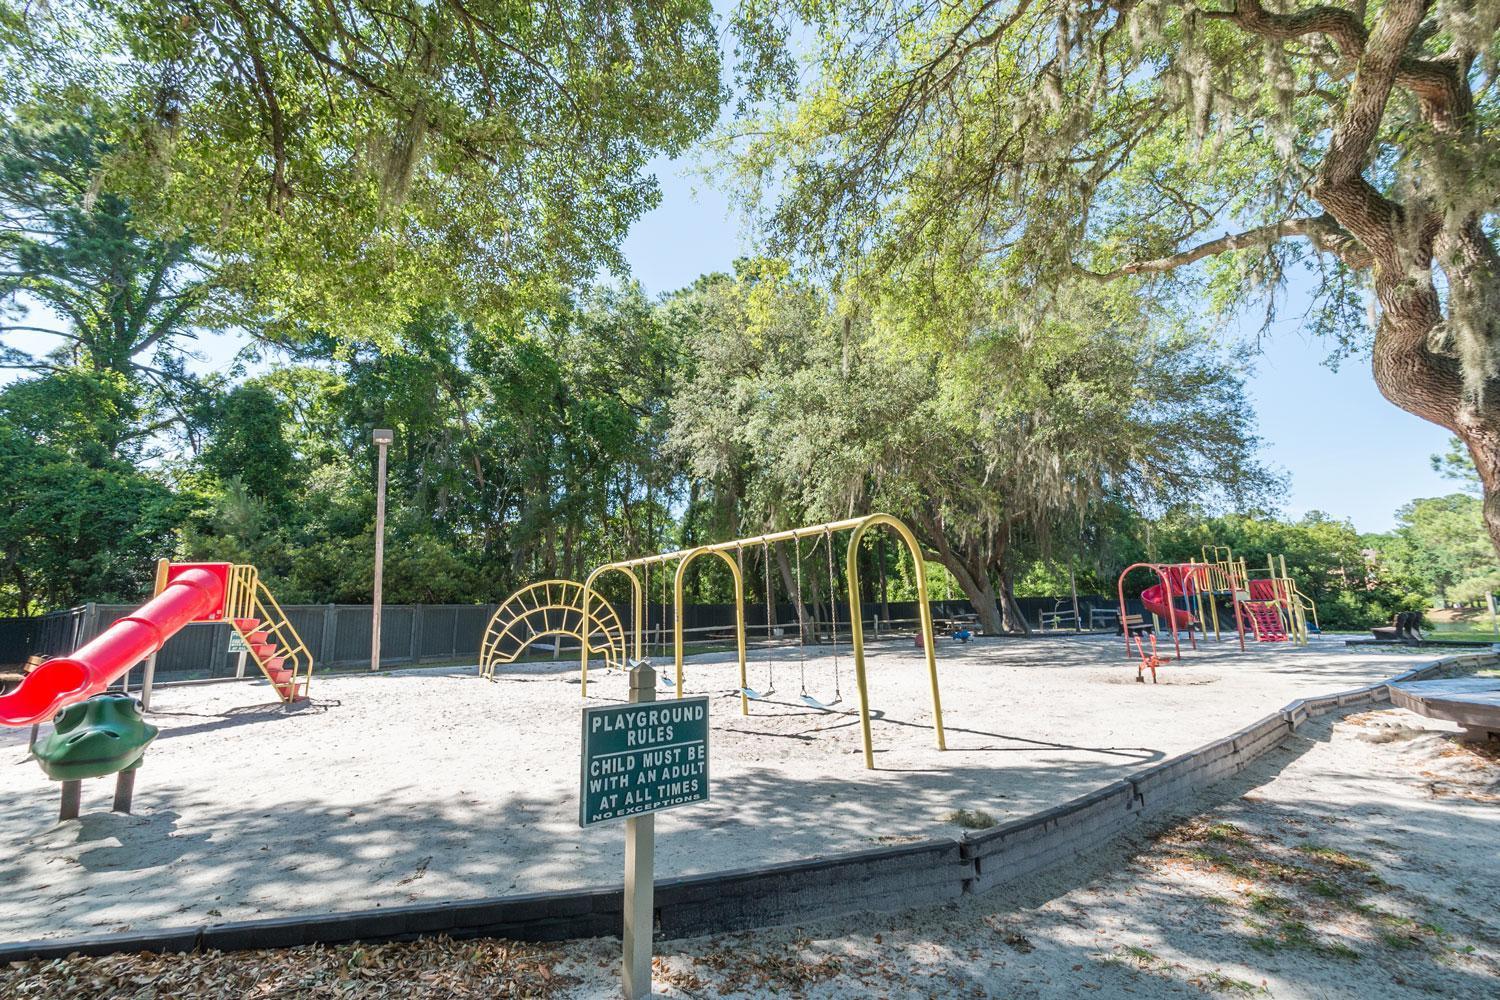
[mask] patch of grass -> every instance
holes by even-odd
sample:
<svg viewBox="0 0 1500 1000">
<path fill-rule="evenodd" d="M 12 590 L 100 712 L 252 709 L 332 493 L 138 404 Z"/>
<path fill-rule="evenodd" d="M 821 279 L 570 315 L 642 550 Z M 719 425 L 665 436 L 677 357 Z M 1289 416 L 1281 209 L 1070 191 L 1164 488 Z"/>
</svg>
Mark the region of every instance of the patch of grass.
<svg viewBox="0 0 1500 1000">
<path fill-rule="evenodd" d="M 1248 843 L 1255 839 L 1251 834 L 1235 824 L 1225 821 L 1210 823 L 1200 819 L 1194 819 L 1155 835 L 1152 839 L 1160 842 L 1195 843 L 1206 841 Z"/>
<path fill-rule="evenodd" d="M 1314 878 L 1307 883 L 1307 887 L 1314 895 L 1331 900 L 1343 900 L 1347 894 L 1346 890 L 1337 884 L 1322 878 Z"/>
<path fill-rule="evenodd" d="M 1127 959 L 1138 968 L 1150 970 L 1163 964 L 1159 956 L 1150 950 L 1140 946 L 1125 945 L 1117 947 L 1117 952 L 1122 956 Z"/>
<path fill-rule="evenodd" d="M 1385 946 L 1394 950 L 1407 950 L 1420 947 L 1421 940 L 1411 935 L 1388 929 L 1381 931 L 1379 935 L 1381 941 Z"/>
<path fill-rule="evenodd" d="M 1295 850 L 1313 859 L 1342 870 L 1366 873 L 1373 871 L 1373 865 L 1366 861 L 1354 857 L 1345 852 L 1324 845 L 1308 842 L 1295 845 Z"/>
<path fill-rule="evenodd" d="M 1198 849 L 1186 852 L 1185 857 L 1191 860 L 1195 860 L 1245 879 L 1256 879 L 1260 874 L 1254 866 L 1244 863 L 1224 852 Z"/>
<path fill-rule="evenodd" d="M 1257 892 L 1250 895 L 1249 907 L 1254 912 L 1264 915 L 1288 916 L 1296 912 L 1295 903 L 1286 897 L 1277 895 L 1273 893 L 1261 893 Z"/>
<path fill-rule="evenodd" d="M 1238 993 L 1244 995 L 1255 995 L 1262 992 L 1269 992 L 1247 981 L 1236 979 L 1215 971 L 1199 973 L 1188 980 L 1191 984 L 1222 993 Z"/>
<path fill-rule="evenodd" d="M 955 824 L 964 829 L 974 830 L 985 829 L 998 825 L 998 821 L 990 814 L 982 810 L 957 809 L 949 813 L 945 818 L 946 822 Z"/>
<path fill-rule="evenodd" d="M 1270 932 L 1257 935 L 1249 940 L 1249 947 L 1266 954 L 1273 954 L 1285 947 L 1325 956 L 1351 960 L 1357 960 L 1361 957 L 1356 950 L 1340 942 L 1325 942 L 1319 939 L 1304 921 L 1297 919 L 1281 919 Z"/>
<path fill-rule="evenodd" d="M 1280 943 L 1275 937 L 1268 935 L 1258 935 L 1251 938 L 1248 943 L 1251 948 L 1265 954 L 1275 954 L 1279 949 Z"/>
</svg>

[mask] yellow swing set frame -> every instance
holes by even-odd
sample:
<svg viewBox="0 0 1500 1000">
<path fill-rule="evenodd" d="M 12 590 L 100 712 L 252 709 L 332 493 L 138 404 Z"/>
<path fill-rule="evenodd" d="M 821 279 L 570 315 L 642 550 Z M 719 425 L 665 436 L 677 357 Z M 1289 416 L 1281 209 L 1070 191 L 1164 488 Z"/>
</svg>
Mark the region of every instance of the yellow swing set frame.
<svg viewBox="0 0 1500 1000">
<path fill-rule="evenodd" d="M 927 577 L 919 543 L 907 524 L 887 513 L 873 514 L 605 564 L 593 570 L 583 585 L 581 599 L 583 620 L 588 622 L 592 604 L 598 598 L 594 587 L 605 573 L 616 572 L 627 576 L 632 588 L 634 657 L 641 660 L 644 651 L 643 622 L 646 596 L 637 569 L 675 563 L 673 610 L 675 689 L 679 699 L 684 693 L 684 635 L 683 628 L 684 584 L 688 567 L 702 556 L 715 555 L 726 564 L 734 581 L 741 712 L 749 716 L 743 576 L 736 556 L 746 548 L 828 534 L 847 531 L 846 562 L 851 641 L 856 678 L 865 766 L 875 769 L 872 740 L 859 577 L 858 554 L 861 541 L 869 529 L 883 525 L 898 533 L 914 560 L 920 624 L 929 679 L 937 748 L 946 751 L 939 681 L 935 655 L 932 615 L 927 596 Z M 580 655 L 581 693 L 587 698 L 589 656 L 586 644 Z"/>
</svg>

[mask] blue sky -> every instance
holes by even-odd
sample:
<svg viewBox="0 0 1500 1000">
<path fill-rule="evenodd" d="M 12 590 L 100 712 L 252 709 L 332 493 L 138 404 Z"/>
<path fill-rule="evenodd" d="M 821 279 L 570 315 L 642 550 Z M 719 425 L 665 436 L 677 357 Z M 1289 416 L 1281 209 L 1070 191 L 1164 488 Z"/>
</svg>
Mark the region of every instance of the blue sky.
<svg viewBox="0 0 1500 1000">
<path fill-rule="evenodd" d="M 1453 493 L 1456 486 L 1430 470 L 1429 455 L 1447 450 L 1448 432 L 1393 407 L 1376 390 L 1366 358 L 1348 359 L 1336 373 L 1322 364 L 1330 348 L 1302 334 L 1293 319 L 1276 323 L 1263 353 L 1240 352 L 1249 371 L 1246 403 L 1255 411 L 1265 446 L 1262 460 L 1289 476 L 1283 511 L 1294 519 L 1313 509 L 1351 520 L 1360 531 L 1383 531 L 1393 527 L 1396 508 L 1413 498 Z M 701 272 L 729 269 L 734 258 L 747 250 L 740 245 L 739 223 L 726 198 L 703 181 L 690 164 L 661 161 L 653 166 L 664 194 L 660 205 L 636 223 L 623 247 L 636 277 L 652 294 L 686 286 Z M 1285 316 L 1301 314 L 1294 300 L 1282 311 Z"/>
</svg>

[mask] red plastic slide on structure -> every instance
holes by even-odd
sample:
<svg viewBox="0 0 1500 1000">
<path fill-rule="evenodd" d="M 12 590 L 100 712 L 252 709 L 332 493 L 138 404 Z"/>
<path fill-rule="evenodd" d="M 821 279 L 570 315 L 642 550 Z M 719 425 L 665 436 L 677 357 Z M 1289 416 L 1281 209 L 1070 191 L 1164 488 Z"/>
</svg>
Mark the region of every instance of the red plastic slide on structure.
<svg viewBox="0 0 1500 1000">
<path fill-rule="evenodd" d="M 1145 610 L 1163 620 L 1168 628 L 1174 631 L 1190 630 L 1197 627 L 1197 620 L 1187 611 L 1172 605 L 1168 600 L 1167 582 L 1160 582 L 1141 591 L 1140 599 Z M 1193 583 L 1196 567 L 1191 564 L 1161 566 L 1157 572 L 1165 574 L 1170 585 L 1170 594 L 1173 599 L 1184 598 L 1196 589 Z"/>
<path fill-rule="evenodd" d="M 1250 598 L 1255 601 L 1261 601 L 1274 602 L 1280 600 L 1281 596 L 1278 592 L 1277 581 L 1269 579 L 1253 579 L 1248 581 Z"/>
<path fill-rule="evenodd" d="M 0 725 L 25 726 L 49 719 L 59 709 L 104 691 L 115 680 L 161 648 L 168 638 L 192 621 L 218 618 L 225 600 L 228 564 L 173 565 L 162 591 L 131 615 L 121 618 L 71 656 L 47 661 L 27 676 L 17 689 L 0 697 Z"/>
</svg>

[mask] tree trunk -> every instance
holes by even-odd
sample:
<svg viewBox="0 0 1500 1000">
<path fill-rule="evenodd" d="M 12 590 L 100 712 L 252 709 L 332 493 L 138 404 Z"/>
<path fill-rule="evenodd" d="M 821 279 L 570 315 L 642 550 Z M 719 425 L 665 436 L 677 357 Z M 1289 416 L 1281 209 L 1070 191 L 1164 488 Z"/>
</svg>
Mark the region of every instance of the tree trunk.
<svg viewBox="0 0 1500 1000">
<path fill-rule="evenodd" d="M 1384 311 L 1373 350 L 1372 367 L 1376 385 L 1389 401 L 1406 411 L 1450 430 L 1466 444 L 1483 486 L 1483 518 L 1493 546 L 1500 554 L 1500 380 L 1489 379 L 1481 395 L 1466 385 L 1458 358 L 1434 352 L 1430 345 L 1445 323 L 1438 294 L 1431 284 L 1418 285 L 1377 274 L 1376 289 Z M 1490 310 L 1500 316 L 1500 290 L 1488 295 Z M 1472 287 L 1468 291 L 1470 297 L 1480 293 Z"/>
<path fill-rule="evenodd" d="M 997 592 L 988 573 L 981 570 L 976 573 L 971 571 L 960 562 L 955 560 L 951 563 L 944 561 L 945 568 L 955 577 L 977 615 L 982 633 L 988 635 L 1001 635 L 1008 631 L 1000 611 Z"/>
<path fill-rule="evenodd" d="M 783 547 L 780 543 L 773 543 L 772 547 L 783 584 L 783 592 L 792 599 L 794 613 L 802 624 L 801 640 L 804 644 L 809 642 L 809 632 L 813 627 L 812 619 L 805 601 L 800 600 L 801 595 L 797 586 L 792 567 Z"/>
<path fill-rule="evenodd" d="M 1003 618 L 1009 632 L 1030 636 L 1032 632 L 1030 625 L 1016 602 L 1013 592 L 1013 581 L 1010 573 L 1000 569 L 997 573 L 1001 580 L 1000 594 Z"/>
<path fill-rule="evenodd" d="M 975 612 L 984 635 L 1005 635 L 1006 628 L 999 606 L 996 591 L 987 569 L 988 560 L 977 552 L 977 545 L 971 544 L 966 548 L 951 544 L 939 516 L 919 511 L 913 517 L 922 541 L 931 551 L 927 557 L 942 564 L 959 583 Z"/>
</svg>

